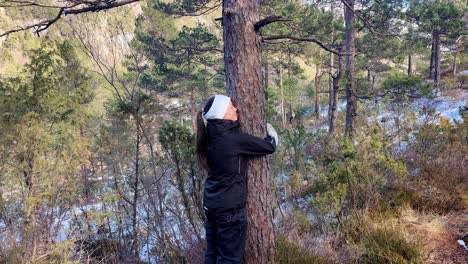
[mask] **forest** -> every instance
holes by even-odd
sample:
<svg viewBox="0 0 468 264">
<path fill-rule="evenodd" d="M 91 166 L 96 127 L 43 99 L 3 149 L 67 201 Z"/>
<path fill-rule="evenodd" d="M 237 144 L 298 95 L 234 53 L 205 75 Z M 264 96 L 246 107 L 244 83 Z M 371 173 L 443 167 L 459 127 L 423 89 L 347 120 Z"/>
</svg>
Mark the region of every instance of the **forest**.
<svg viewBox="0 0 468 264">
<path fill-rule="evenodd" d="M 316 263 L 468 263 L 468 2 L 461 0 L 0 0 L 0 263 L 203 263 L 206 249 L 203 200 L 206 171 L 198 164 L 196 154 L 196 114 L 214 94 L 228 95 L 237 103 L 242 131 L 264 138 L 267 123 L 271 123 L 279 134 L 278 147 L 273 155 L 248 159 L 247 238 L 244 259 L 246 264 L 281 263 L 289 264 Z"/>
</svg>

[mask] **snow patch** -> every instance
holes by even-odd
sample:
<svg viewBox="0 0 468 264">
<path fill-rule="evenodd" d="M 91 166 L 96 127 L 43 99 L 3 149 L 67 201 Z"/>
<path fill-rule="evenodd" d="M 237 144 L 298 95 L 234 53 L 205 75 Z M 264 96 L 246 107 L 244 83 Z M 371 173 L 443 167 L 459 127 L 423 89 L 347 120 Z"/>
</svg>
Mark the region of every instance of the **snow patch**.
<svg viewBox="0 0 468 264">
<path fill-rule="evenodd" d="M 458 242 L 457 243 L 462 246 L 463 246 L 466 251 L 468 251 L 468 248 L 465 242 L 463 241 L 465 240 L 460 239 L 456 241 Z"/>
</svg>

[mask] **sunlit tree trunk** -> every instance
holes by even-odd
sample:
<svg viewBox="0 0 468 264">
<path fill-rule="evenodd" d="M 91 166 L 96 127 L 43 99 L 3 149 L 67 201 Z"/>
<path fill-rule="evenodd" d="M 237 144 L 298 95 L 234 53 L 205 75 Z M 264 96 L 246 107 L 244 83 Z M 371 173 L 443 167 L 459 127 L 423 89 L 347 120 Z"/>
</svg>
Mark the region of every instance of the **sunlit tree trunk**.
<svg viewBox="0 0 468 264">
<path fill-rule="evenodd" d="M 346 66 L 345 71 L 346 87 L 345 85 L 347 105 L 346 110 L 346 118 L 345 131 L 348 136 L 352 136 L 354 129 L 354 124 L 356 115 L 356 111 L 357 103 L 355 92 L 355 82 L 354 78 L 355 64 L 355 55 L 356 51 L 355 44 L 356 34 L 355 23 L 354 6 L 355 0 L 345 0 L 350 7 L 344 6 L 345 20 L 345 28 L 346 26 L 345 34 L 346 58 Z"/>
<path fill-rule="evenodd" d="M 224 50 L 224 59 L 226 72 L 227 90 L 229 95 L 237 101 L 240 114 L 240 122 L 243 131 L 262 137 L 265 135 L 264 103 L 264 91 L 261 85 L 262 81 L 260 40 L 254 26 L 259 20 L 260 0 L 224 0 L 223 5 L 223 26 Z M 272 183 L 268 173 L 269 167 L 266 157 L 250 158 L 248 173 L 248 200 L 247 204 L 248 224 L 245 261 L 252 264 L 263 263 L 275 263 L 277 248 L 275 234 L 273 227 L 272 207 L 273 199 L 270 187 Z"/>
</svg>

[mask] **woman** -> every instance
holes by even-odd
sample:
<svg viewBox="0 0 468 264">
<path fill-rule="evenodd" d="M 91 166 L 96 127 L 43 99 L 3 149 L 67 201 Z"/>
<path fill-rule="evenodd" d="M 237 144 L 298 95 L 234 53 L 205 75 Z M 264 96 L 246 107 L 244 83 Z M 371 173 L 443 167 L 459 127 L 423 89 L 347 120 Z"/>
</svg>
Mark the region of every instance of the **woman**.
<svg viewBox="0 0 468 264">
<path fill-rule="evenodd" d="M 241 132 L 238 120 L 238 112 L 229 97 L 222 95 L 217 95 L 210 98 L 204 107 L 204 111 L 199 111 L 197 119 L 197 154 L 199 162 L 208 171 L 208 176 L 205 182 L 204 199 L 204 206 L 206 217 L 205 227 L 206 231 L 207 249 L 205 255 L 205 263 L 242 263 L 246 236 L 246 217 L 247 185 L 247 157 L 255 155 L 266 155 L 275 152 L 277 141 L 277 135 L 271 125 L 267 124 L 267 138 L 263 139 Z"/>
</svg>

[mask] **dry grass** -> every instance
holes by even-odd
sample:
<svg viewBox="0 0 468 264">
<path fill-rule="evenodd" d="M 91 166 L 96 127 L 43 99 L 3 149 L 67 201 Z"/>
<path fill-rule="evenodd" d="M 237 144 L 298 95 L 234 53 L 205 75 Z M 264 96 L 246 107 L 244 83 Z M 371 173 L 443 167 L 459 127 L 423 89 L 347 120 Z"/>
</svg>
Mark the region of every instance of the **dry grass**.
<svg viewBox="0 0 468 264">
<path fill-rule="evenodd" d="M 402 230 L 408 239 L 420 238 L 424 249 L 428 254 L 426 263 L 468 263 L 468 255 L 461 246 L 457 244 L 456 240 L 464 236 L 464 232 L 468 232 L 468 210 L 445 215 L 441 215 L 430 213 L 422 213 L 406 208 L 401 211 L 400 217 L 384 221 L 381 225 L 390 226 L 398 230 Z"/>
</svg>

